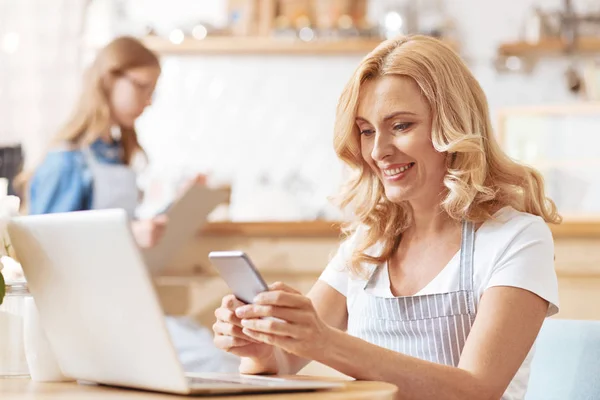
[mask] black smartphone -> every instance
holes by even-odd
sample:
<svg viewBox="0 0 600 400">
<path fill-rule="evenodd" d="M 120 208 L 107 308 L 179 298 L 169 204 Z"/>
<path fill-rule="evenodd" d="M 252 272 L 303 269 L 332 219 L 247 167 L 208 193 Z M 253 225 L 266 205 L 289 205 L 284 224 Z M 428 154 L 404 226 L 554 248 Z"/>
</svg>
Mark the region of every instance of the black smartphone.
<svg viewBox="0 0 600 400">
<path fill-rule="evenodd" d="M 209 258 L 211 262 L 225 281 L 234 295 L 240 300 L 247 304 L 251 303 L 255 296 L 262 292 L 267 291 L 268 287 L 264 280 L 257 269 L 252 262 L 247 254 L 241 251 L 214 251 L 209 253 Z"/>
</svg>

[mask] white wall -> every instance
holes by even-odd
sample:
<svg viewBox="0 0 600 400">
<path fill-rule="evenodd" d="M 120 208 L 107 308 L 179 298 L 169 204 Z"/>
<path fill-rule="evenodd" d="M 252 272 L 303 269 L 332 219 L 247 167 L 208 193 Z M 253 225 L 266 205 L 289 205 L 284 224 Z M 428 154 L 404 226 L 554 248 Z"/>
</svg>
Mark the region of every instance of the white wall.
<svg viewBox="0 0 600 400">
<path fill-rule="evenodd" d="M 23 143 L 34 158 L 41 151 L 47 137 L 53 134 L 69 113 L 80 82 L 78 48 L 84 8 L 84 0 L 54 0 L 50 1 L 28 0 L 0 0 L 0 146 Z"/>
<path fill-rule="evenodd" d="M 326 196 L 335 193 L 340 179 L 340 166 L 333 153 L 331 142 L 336 101 L 343 86 L 360 60 L 358 56 L 315 57 L 311 56 L 164 56 L 163 71 L 154 103 L 139 122 L 138 130 L 152 163 L 151 175 L 174 180 L 197 171 L 213 171 L 217 176 L 234 182 L 234 199 L 231 211 L 232 219 L 308 219 L 320 216 L 334 218 L 338 215 L 327 203 Z M 559 8 L 562 0 L 507 0 L 501 1 L 449 0 L 444 3 L 450 15 L 457 21 L 461 50 L 488 95 L 492 113 L 502 107 L 532 104 L 565 103 L 579 101 L 567 91 L 563 75 L 569 61 L 561 58 L 541 61 L 531 75 L 498 74 L 491 65 L 499 43 L 518 39 L 522 24 L 533 5 L 540 4 L 545 8 Z M 122 10 L 132 22 L 117 28 L 125 32 L 150 23 L 162 34 L 179 24 L 200 20 L 222 24 L 225 19 L 225 0 L 198 1 L 194 0 L 122 0 Z M 589 7 L 594 1 L 575 0 L 577 7 Z"/>
<path fill-rule="evenodd" d="M 163 172 L 175 174 L 182 170 L 212 171 L 227 180 L 234 180 L 234 198 L 233 217 L 242 219 L 267 218 L 314 218 L 322 207 L 326 206 L 326 198 L 337 186 L 339 168 L 331 144 L 335 102 L 340 91 L 358 59 L 353 57 L 332 57 L 328 59 L 308 57 L 291 58 L 283 57 L 232 57 L 200 58 L 166 58 L 163 62 L 163 71 L 155 102 L 138 124 L 143 144 L 147 149 L 154 167 Z"/>
</svg>

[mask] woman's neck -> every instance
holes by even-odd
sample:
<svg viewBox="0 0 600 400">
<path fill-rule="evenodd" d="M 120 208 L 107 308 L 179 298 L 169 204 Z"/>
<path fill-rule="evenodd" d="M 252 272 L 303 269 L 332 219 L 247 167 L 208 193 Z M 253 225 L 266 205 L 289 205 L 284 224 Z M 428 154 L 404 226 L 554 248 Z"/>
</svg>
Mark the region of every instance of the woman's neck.
<svg viewBox="0 0 600 400">
<path fill-rule="evenodd" d="M 113 139 L 110 134 L 111 133 L 103 133 L 103 134 L 99 136 L 99 139 L 108 144 L 112 144 L 113 143 Z"/>
<path fill-rule="evenodd" d="M 433 201 L 421 201 L 410 202 L 412 213 L 412 224 L 404 233 L 414 238 L 426 238 L 436 236 L 446 231 L 455 227 L 459 224 L 449 216 L 441 206 L 442 194 L 437 198 L 431 200 Z"/>
</svg>

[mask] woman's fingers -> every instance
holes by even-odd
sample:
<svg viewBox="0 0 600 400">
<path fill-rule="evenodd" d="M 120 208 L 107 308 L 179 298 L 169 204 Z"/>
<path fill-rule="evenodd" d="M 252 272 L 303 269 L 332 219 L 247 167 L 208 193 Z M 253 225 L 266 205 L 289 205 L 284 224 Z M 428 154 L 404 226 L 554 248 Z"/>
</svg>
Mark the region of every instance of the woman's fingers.
<svg viewBox="0 0 600 400">
<path fill-rule="evenodd" d="M 234 325 L 230 323 L 223 322 L 218 320 L 214 323 L 212 328 L 214 333 L 218 335 L 230 336 L 246 340 L 250 343 L 258 343 L 255 340 L 248 337 L 242 332 L 242 327 Z"/>
<path fill-rule="evenodd" d="M 161 214 L 154 217 L 154 218 L 150 220 L 151 224 L 156 227 L 164 227 L 168 223 L 168 219 L 167 215 L 163 214 Z"/>
<path fill-rule="evenodd" d="M 271 334 L 258 331 L 255 331 L 249 328 L 244 328 L 243 331 L 246 335 L 254 339 L 266 344 L 273 345 L 276 343 L 276 335 Z"/>
<path fill-rule="evenodd" d="M 242 320 L 243 327 L 242 331 L 245 335 L 248 330 L 262 333 L 280 336 L 286 336 L 294 338 L 298 338 L 302 337 L 302 330 L 299 326 L 293 325 L 281 320 L 267 318 L 269 319 L 246 319 Z M 251 336 L 249 337 L 253 338 L 255 337 Z"/>
<path fill-rule="evenodd" d="M 215 335 L 213 342 L 217 348 L 221 349 L 225 351 L 229 351 L 234 348 L 242 347 L 257 343 L 260 343 L 257 340 L 248 338 L 248 340 L 237 337 L 231 336 L 219 335 Z"/>
<path fill-rule="evenodd" d="M 256 296 L 254 300 L 254 304 L 271 305 L 282 307 L 299 308 L 305 308 L 313 303 L 304 295 L 281 290 L 275 290 L 273 291 L 269 291 L 263 292 Z"/>
<path fill-rule="evenodd" d="M 215 334 L 231 336 L 238 337 L 244 339 L 246 339 L 245 335 L 242 332 L 242 328 L 233 324 L 220 321 L 216 321 L 213 325 L 213 331 Z"/>
<path fill-rule="evenodd" d="M 269 290 L 276 291 L 283 291 L 295 294 L 301 294 L 301 292 L 282 282 L 278 281 L 269 285 Z"/>
<path fill-rule="evenodd" d="M 242 302 L 233 295 L 227 295 L 222 298 L 221 307 L 217 308 L 214 313 L 217 319 L 235 324 L 239 326 L 239 318 L 235 314 L 235 310 L 240 307 L 247 305 Z"/>
<path fill-rule="evenodd" d="M 240 326 L 241 328 L 241 318 L 237 317 L 234 311 L 230 309 L 220 307 L 220 308 L 216 309 L 214 314 L 218 321 L 220 321 L 232 324 L 236 326 Z"/>
<path fill-rule="evenodd" d="M 267 305 L 253 304 L 240 307 L 235 310 L 236 318 L 241 319 L 270 318 L 274 318 L 285 321 L 289 323 L 301 323 L 306 321 L 307 315 L 304 310 L 292 308 Z"/>
<path fill-rule="evenodd" d="M 244 305 L 246 304 L 236 298 L 233 294 L 229 294 L 229 295 L 224 296 L 222 300 L 221 307 L 229 309 L 234 310 L 239 307 Z"/>
</svg>

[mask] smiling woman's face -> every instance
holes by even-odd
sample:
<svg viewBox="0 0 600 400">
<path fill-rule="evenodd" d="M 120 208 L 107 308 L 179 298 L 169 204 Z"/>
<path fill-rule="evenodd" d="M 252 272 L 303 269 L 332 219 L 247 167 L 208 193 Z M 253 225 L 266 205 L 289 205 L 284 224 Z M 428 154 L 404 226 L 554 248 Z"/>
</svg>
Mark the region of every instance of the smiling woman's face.
<svg viewBox="0 0 600 400">
<path fill-rule="evenodd" d="M 391 202 L 398 203 L 403 201 L 428 203 L 439 198 L 439 194 L 444 190 L 443 179 L 446 172 L 446 155 L 435 150 L 432 143 L 432 113 L 428 104 L 414 80 L 407 77 L 395 76 L 385 76 L 364 83 L 361 88 L 356 123 L 359 130 L 362 156 L 383 184 L 386 196 Z"/>
</svg>

